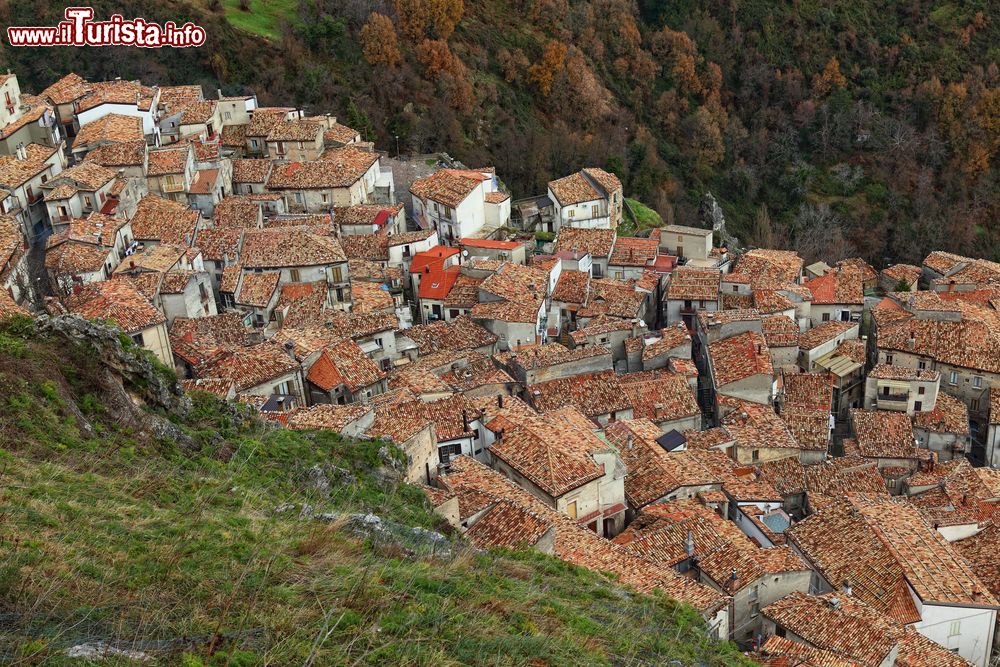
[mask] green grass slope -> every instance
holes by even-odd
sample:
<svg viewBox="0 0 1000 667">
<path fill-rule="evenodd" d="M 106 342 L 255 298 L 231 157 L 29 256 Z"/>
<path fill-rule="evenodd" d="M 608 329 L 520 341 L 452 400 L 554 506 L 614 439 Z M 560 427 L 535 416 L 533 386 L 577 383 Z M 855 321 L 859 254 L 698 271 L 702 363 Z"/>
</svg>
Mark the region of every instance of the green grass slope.
<svg viewBox="0 0 1000 667">
<path fill-rule="evenodd" d="M 737 665 L 748 664 L 731 645 L 707 641 L 698 614 L 663 597 L 644 597 L 621 589 L 601 576 L 533 552 L 480 553 L 429 531 L 445 530 L 418 489 L 400 483 L 394 470 L 399 454 L 381 442 L 347 441 L 332 433 L 295 433 L 272 428 L 205 394 L 194 395 L 184 418 L 173 416 L 176 437 L 157 437 L 121 418 L 100 352 L 15 320 L 0 326 L 0 535 L 0 664 L 82 664 L 66 651 L 84 644 L 113 652 L 101 664 L 129 664 L 139 651 L 153 664 L 260 665 Z M 347 516 L 372 514 L 383 518 L 381 530 L 363 532 Z M 131 394 L 149 393 L 141 380 L 124 387 Z"/>
</svg>

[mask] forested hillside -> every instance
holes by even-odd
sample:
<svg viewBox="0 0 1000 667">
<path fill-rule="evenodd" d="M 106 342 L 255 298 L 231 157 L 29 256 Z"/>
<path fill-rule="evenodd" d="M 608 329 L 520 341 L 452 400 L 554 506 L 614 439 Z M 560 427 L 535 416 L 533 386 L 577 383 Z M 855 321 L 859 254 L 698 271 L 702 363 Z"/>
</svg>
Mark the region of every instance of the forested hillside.
<svg viewBox="0 0 1000 667">
<path fill-rule="evenodd" d="M 99 1 L 97 13 L 113 8 L 159 20 L 195 18 L 209 29 L 209 44 L 191 53 L 6 49 L 5 61 L 37 89 L 73 68 L 86 76 L 140 76 L 152 82 L 202 82 L 208 90 L 250 88 L 266 103 L 295 103 L 334 112 L 391 151 L 398 135 L 403 152 L 447 151 L 469 164 L 493 164 L 517 197 L 542 192 L 546 181 L 587 164 L 604 165 L 624 178 L 627 193 L 656 208 L 668 221 L 694 222 L 702 195 L 709 190 L 720 200 L 734 230 L 750 244 L 798 248 L 809 260 L 859 254 L 879 266 L 890 260 L 915 261 L 935 247 L 1000 259 L 998 152 L 1000 145 L 1000 16 L 989 0 L 802 0 L 786 4 L 762 0 L 304 0 L 201 0 L 197 5 Z M 63 4 L 7 2 L 0 6 L 0 21 L 27 24 L 56 20 Z"/>
</svg>

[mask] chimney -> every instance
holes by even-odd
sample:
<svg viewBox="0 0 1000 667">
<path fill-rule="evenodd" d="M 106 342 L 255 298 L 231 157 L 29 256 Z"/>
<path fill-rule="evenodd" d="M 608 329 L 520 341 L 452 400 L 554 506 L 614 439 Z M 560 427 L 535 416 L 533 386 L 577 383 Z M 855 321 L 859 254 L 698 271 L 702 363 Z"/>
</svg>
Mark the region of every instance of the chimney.
<svg viewBox="0 0 1000 667">
<path fill-rule="evenodd" d="M 80 294 L 82 290 L 82 286 L 78 283 L 74 283 L 72 287 L 72 292 L 76 295 Z"/>
<path fill-rule="evenodd" d="M 847 596 L 851 596 L 852 594 L 852 588 L 849 580 L 845 580 L 843 584 L 843 588 L 844 592 Z"/>
<path fill-rule="evenodd" d="M 630 433 L 627 438 L 627 449 L 630 450 L 633 448 L 633 435 Z"/>
<path fill-rule="evenodd" d="M 497 400 L 498 408 L 502 409 L 504 401 L 503 400 L 503 396 L 504 395 L 500 394 L 497 396 Z"/>
<path fill-rule="evenodd" d="M 217 98 L 220 99 L 223 97 L 221 89 L 217 89 Z"/>
<path fill-rule="evenodd" d="M 695 548 L 694 547 L 693 532 L 688 528 L 687 537 L 685 543 L 685 550 L 689 558 L 693 557 Z"/>
<path fill-rule="evenodd" d="M 467 410 L 463 409 L 462 411 L 463 429 L 464 432 L 469 432 L 469 422 Z"/>
<path fill-rule="evenodd" d="M 284 343 L 283 346 L 289 356 L 292 360 L 296 360 L 295 355 L 295 345 L 293 341 L 289 340 Z"/>
<path fill-rule="evenodd" d="M 736 568 L 732 568 L 731 573 L 731 580 L 734 584 L 738 581 L 738 577 Z"/>
</svg>

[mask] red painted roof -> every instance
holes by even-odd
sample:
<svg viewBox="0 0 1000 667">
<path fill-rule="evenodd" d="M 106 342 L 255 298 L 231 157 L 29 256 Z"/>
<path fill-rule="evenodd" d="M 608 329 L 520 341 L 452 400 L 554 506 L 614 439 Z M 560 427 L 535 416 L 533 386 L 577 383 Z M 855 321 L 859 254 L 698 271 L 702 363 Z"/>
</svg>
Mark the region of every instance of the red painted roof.
<svg viewBox="0 0 1000 667">
<path fill-rule="evenodd" d="M 432 269 L 428 272 L 423 273 L 421 277 L 419 292 L 419 298 L 424 299 L 444 299 L 450 292 L 460 273 L 460 267 L 456 265 L 443 269 Z"/>
<path fill-rule="evenodd" d="M 485 239 L 463 238 L 459 240 L 459 245 L 468 247 L 489 249 L 502 250 L 513 250 L 521 246 L 521 243 L 512 241 L 501 241 Z"/>
<path fill-rule="evenodd" d="M 425 269 L 429 267 L 433 270 L 440 270 L 443 265 L 445 259 L 458 254 L 459 250 L 456 248 L 444 246 L 436 246 L 428 250 L 416 253 L 412 257 L 409 270 L 411 274 L 425 272 Z"/>
<path fill-rule="evenodd" d="M 380 227 L 386 224 L 386 223 L 389 218 L 390 214 L 389 210 L 384 209 L 379 211 L 374 220 L 375 225 Z"/>
</svg>

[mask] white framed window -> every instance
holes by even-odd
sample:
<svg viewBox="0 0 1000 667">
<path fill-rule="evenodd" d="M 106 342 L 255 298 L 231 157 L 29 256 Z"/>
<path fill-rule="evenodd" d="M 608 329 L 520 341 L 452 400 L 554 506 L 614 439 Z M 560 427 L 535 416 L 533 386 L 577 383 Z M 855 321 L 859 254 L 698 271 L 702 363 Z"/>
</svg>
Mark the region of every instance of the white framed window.
<svg viewBox="0 0 1000 667">
<path fill-rule="evenodd" d="M 949 380 L 950 384 L 954 385 L 958 383 L 958 374 L 955 370 L 950 372 Z"/>
<path fill-rule="evenodd" d="M 973 379 L 973 387 L 977 388 L 977 389 L 982 387 L 982 380 L 983 378 L 979 376 L 974 376 Z"/>
<path fill-rule="evenodd" d="M 949 632 L 948 636 L 951 637 L 956 636 L 961 634 L 961 620 L 954 620 L 949 625 Z"/>
</svg>

